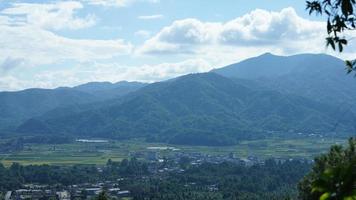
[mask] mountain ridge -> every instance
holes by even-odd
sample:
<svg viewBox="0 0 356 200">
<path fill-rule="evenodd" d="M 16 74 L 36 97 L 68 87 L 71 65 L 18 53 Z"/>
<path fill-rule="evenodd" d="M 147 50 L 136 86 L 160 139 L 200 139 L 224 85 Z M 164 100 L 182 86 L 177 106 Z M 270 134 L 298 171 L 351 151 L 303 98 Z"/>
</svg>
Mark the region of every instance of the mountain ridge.
<svg viewBox="0 0 356 200">
<path fill-rule="evenodd" d="M 126 82 L 119 82 L 114 84 L 110 84 L 93 91 L 81 87 L 85 84 L 74 87 L 61 87 L 53 89 L 32 88 L 19 91 L 8 91 L 0 92 L 0 130 L 10 130 L 25 120 L 34 117 L 39 116 L 51 110 L 71 105 L 75 105 L 93 103 L 93 102 L 106 100 L 112 98 L 118 98 L 136 90 L 146 85 L 143 83 L 141 84 L 137 82 Z M 86 83 L 91 84 L 91 88 L 96 87 L 97 83 Z M 78 89 L 79 86 L 82 89 Z"/>
<path fill-rule="evenodd" d="M 333 108 L 302 97 L 283 94 L 277 91 L 262 90 L 258 88 L 248 87 L 236 80 L 230 79 L 214 73 L 203 73 L 186 75 L 171 81 L 151 84 L 122 98 L 120 102 L 86 111 L 77 113 L 69 113 L 59 118 L 49 117 L 26 123 L 19 127 L 19 131 L 31 133 L 40 132 L 44 130 L 50 130 L 51 134 L 76 134 L 84 136 L 107 137 L 123 139 L 143 137 L 150 141 L 167 142 L 181 144 L 216 145 L 228 145 L 233 144 L 242 139 L 247 139 L 260 136 L 265 131 L 270 130 L 287 132 L 291 130 L 305 132 L 312 132 L 335 131 L 332 122 L 337 121 L 332 115 Z M 346 131 L 351 123 L 342 121 L 338 128 Z M 314 123 L 306 123 L 310 120 Z"/>
<path fill-rule="evenodd" d="M 60 105 L 41 114 L 29 117 L 21 122 L 15 131 L 26 134 L 62 134 L 76 136 L 117 138 L 115 139 L 144 138 L 149 141 L 179 144 L 210 145 L 230 145 L 244 139 L 267 137 L 268 132 L 278 132 L 286 134 L 300 132 L 325 134 L 330 133 L 355 133 L 356 127 L 355 123 L 356 119 L 355 110 L 349 108 L 356 96 L 354 79 L 350 77 L 343 77 L 343 62 L 335 57 L 321 54 L 317 55 L 307 54 L 288 56 L 276 56 L 272 54 L 264 54 L 253 58 L 205 73 L 189 74 L 165 81 L 149 84 L 134 82 L 121 82 L 117 83 L 97 82 L 85 84 L 71 88 L 63 88 L 59 91 L 83 92 L 100 101 L 80 102 L 69 105 Z M 115 87 L 116 84 L 123 87 Z"/>
<path fill-rule="evenodd" d="M 286 93 L 294 94 L 325 103 L 342 107 L 352 107 L 349 109 L 356 113 L 356 108 L 352 102 L 356 101 L 356 79 L 352 76 L 347 76 L 344 61 L 332 56 L 325 54 L 301 54 L 289 56 L 278 56 L 271 54 L 265 54 L 252 58 L 221 68 L 211 71 L 230 78 L 238 78 L 256 81 L 260 84 L 271 89 Z"/>
</svg>

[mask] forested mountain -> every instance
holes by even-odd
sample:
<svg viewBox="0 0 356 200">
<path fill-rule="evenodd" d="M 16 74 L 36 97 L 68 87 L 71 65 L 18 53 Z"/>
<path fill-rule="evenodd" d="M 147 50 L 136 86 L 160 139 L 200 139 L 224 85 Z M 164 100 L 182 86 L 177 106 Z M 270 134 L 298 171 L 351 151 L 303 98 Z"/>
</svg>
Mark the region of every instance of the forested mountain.
<svg viewBox="0 0 356 200">
<path fill-rule="evenodd" d="M 77 105 L 77 106 L 121 96 L 138 89 L 147 84 L 135 82 L 119 82 L 114 84 L 107 82 L 108 83 L 93 82 L 71 88 L 67 87 L 63 87 L 55 89 L 30 89 L 13 92 L 0 92 L 0 130 L 10 130 L 17 126 L 25 120 L 39 116 L 51 110 L 58 108 L 64 109 L 63 108 L 70 105 Z"/>
<path fill-rule="evenodd" d="M 241 62 L 224 67 L 213 71 L 226 77 L 252 80 L 272 89 L 285 93 L 289 93 L 301 96 L 324 103 L 331 104 L 338 107 L 341 111 L 356 111 L 356 106 L 353 106 L 356 99 L 356 79 L 352 76 L 347 76 L 344 61 L 328 55 L 322 54 L 304 54 L 289 56 L 278 56 L 268 53 L 260 56 L 248 59 Z"/>
<path fill-rule="evenodd" d="M 136 82 L 121 81 L 116 83 L 106 82 L 91 82 L 74 87 L 73 88 L 73 89 L 91 94 L 100 98 L 101 99 L 108 99 L 123 96 L 129 93 L 137 90 L 149 84 L 146 83 Z"/>
<path fill-rule="evenodd" d="M 356 108 L 352 108 L 353 103 L 356 99 L 356 81 L 353 77 L 345 75 L 343 62 L 335 57 L 320 54 L 316 55 L 306 54 L 291 56 L 276 56 L 269 53 L 207 73 L 186 75 L 166 81 L 150 84 L 134 82 L 120 82 L 116 83 L 102 82 L 93 82 L 71 88 L 58 88 L 53 90 L 33 89 L 16 92 L 0 92 L 0 128 L 28 134 L 62 134 L 119 138 L 129 138 L 144 137 L 151 141 L 161 141 L 174 143 L 219 145 L 234 144 L 239 140 L 260 137 L 266 137 L 266 132 L 304 132 L 308 133 L 355 132 Z"/>
<path fill-rule="evenodd" d="M 17 92 L 0 92 L 0 128 L 4 129 L 9 128 L 17 125 L 24 120 L 41 115 L 41 114 L 57 107 L 62 106 L 78 103 L 87 103 L 95 100 L 96 98 L 89 94 L 64 88 L 52 90 L 48 89 L 30 89 Z"/>
<path fill-rule="evenodd" d="M 28 121 L 20 126 L 18 131 L 27 133 L 68 134 L 121 138 L 145 137 L 149 140 L 185 144 L 224 145 L 236 143 L 239 139 L 247 139 L 255 137 L 262 137 L 266 131 L 286 131 L 314 132 L 353 131 L 353 115 L 338 115 L 335 107 L 292 94 L 286 94 L 268 89 L 255 83 L 244 80 L 230 79 L 214 73 L 204 73 L 202 74 L 191 74 L 167 81 L 151 84 L 118 100 L 112 100 L 92 105 L 84 111 L 75 112 L 70 109 L 58 116 L 55 112 Z"/>
</svg>

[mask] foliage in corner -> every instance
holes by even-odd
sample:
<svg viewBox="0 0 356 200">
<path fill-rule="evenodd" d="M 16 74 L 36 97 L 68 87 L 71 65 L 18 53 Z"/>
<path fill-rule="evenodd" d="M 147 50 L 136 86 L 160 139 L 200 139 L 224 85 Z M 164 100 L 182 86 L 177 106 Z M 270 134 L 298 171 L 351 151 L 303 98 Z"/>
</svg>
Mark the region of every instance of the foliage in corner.
<svg viewBox="0 0 356 200">
<path fill-rule="evenodd" d="M 356 200 L 356 138 L 350 138 L 347 149 L 339 145 L 332 146 L 328 154 L 321 155 L 315 159 L 315 163 L 313 167 L 312 172 L 305 176 L 298 186 L 299 192 L 299 198 L 305 200 L 314 200 L 318 199 L 323 200 Z"/>
<path fill-rule="evenodd" d="M 313 12 L 317 15 L 326 15 L 328 19 L 327 20 L 327 29 L 328 37 L 326 38 L 326 42 L 327 46 L 331 46 L 333 50 L 337 49 L 342 52 L 350 39 L 345 38 L 345 36 L 340 35 L 346 31 L 356 30 L 356 17 L 355 13 L 356 5 L 356 0 L 315 0 L 313 1 L 306 1 L 307 5 L 306 8 L 309 12 L 310 16 Z M 356 60 L 346 60 L 347 73 L 351 73 L 352 71 L 356 71 Z"/>
</svg>

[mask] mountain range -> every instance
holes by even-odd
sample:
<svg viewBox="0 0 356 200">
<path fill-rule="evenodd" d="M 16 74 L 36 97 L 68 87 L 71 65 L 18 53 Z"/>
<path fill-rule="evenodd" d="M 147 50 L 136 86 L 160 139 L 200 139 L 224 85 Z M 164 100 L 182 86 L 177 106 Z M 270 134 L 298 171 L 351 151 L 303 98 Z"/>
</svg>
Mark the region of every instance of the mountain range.
<svg viewBox="0 0 356 200">
<path fill-rule="evenodd" d="M 238 78 L 252 80 L 273 90 L 277 90 L 284 93 L 288 93 L 297 95 L 312 99 L 320 102 L 347 108 L 356 111 L 356 106 L 353 106 L 356 99 L 356 86 L 354 77 L 346 75 L 345 65 L 344 61 L 332 56 L 324 54 L 302 54 L 291 56 L 278 56 L 267 53 L 260 56 L 242 61 L 242 62 L 230 65 L 213 71 L 221 75 L 231 78 Z"/>
<path fill-rule="evenodd" d="M 54 89 L 38 89 L 36 88 L 13 92 L 0 92 L 0 131 L 11 131 L 13 130 L 22 123 L 30 118 L 37 117 L 47 112 L 57 108 L 63 108 L 70 105 L 82 105 L 90 103 L 97 102 L 119 97 L 136 90 L 148 84 L 145 83 L 130 82 L 123 81 L 118 83 L 100 82 L 93 82 L 77 86 L 72 88 L 66 87 L 62 87 Z"/>
<path fill-rule="evenodd" d="M 343 61 L 332 56 L 321 54 L 305 54 L 290 56 L 278 56 L 269 53 L 205 73 L 191 74 L 160 82 L 149 84 L 134 82 L 121 82 L 114 84 L 107 82 L 90 83 L 71 88 L 58 88 L 53 90 L 33 89 L 16 92 L 0 92 L 0 110 L 5 111 L 0 114 L 0 127 L 4 130 L 25 134 L 58 134 L 91 137 L 103 137 L 120 139 L 137 138 L 145 138 L 149 141 L 167 142 L 177 144 L 208 145 L 227 145 L 234 144 L 243 139 L 266 137 L 266 133 L 275 132 L 287 134 L 300 132 L 321 134 L 333 132 L 355 134 L 356 110 L 352 105 L 356 97 L 356 79 L 345 74 Z"/>
</svg>

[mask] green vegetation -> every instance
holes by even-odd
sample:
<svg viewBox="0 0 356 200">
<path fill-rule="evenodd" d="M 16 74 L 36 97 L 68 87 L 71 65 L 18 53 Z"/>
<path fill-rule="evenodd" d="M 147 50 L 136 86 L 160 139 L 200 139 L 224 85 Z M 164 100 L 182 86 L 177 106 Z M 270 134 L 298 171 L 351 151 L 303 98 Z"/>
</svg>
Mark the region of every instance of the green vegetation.
<svg viewBox="0 0 356 200">
<path fill-rule="evenodd" d="M 103 191 L 104 192 L 100 192 L 99 195 L 94 199 L 97 200 L 108 200 L 109 198 L 107 194 Z"/>
<path fill-rule="evenodd" d="M 316 158 L 311 172 L 307 175 L 304 178 L 299 184 L 300 198 L 304 200 L 311 200 L 315 199 L 326 200 L 356 200 L 356 139 L 351 138 L 346 149 L 339 145 L 332 146 L 327 154 L 321 155 Z"/>
<path fill-rule="evenodd" d="M 316 158 L 312 171 L 299 183 L 299 190 L 300 198 L 304 200 L 311 200 L 315 199 L 326 200 L 356 200 L 356 139 L 350 137 L 348 147 L 344 148 L 339 145 L 332 146 L 328 154 L 321 155 Z M 350 31 L 356 31 L 356 20 L 355 16 L 356 0 L 325 0 L 321 1 L 317 0 L 312 1 L 307 1 L 307 10 L 309 10 L 309 14 L 314 13 L 327 16 L 327 30 L 328 36 L 326 39 L 327 46 L 331 46 L 334 50 L 338 49 L 341 53 L 351 39 L 345 37 L 344 33 Z M 346 60 L 347 74 L 356 71 L 356 60 Z"/>
<path fill-rule="evenodd" d="M 276 162 L 273 160 L 268 160 L 263 164 L 256 164 L 249 167 L 242 164 L 225 163 L 217 164 L 211 164 L 207 163 L 197 166 L 188 164 L 185 171 L 180 173 L 174 172 L 159 174 L 151 174 L 147 171 L 147 167 L 146 163 L 135 159 L 125 160 L 120 162 L 116 162 L 109 160 L 100 172 L 95 166 L 87 165 L 77 165 L 64 167 L 45 165 L 35 165 L 23 166 L 16 163 L 12 164 L 9 168 L 5 168 L 0 164 L 0 191 L 15 189 L 26 183 L 57 185 L 57 187 L 74 184 L 87 183 L 95 183 L 96 181 L 115 180 L 118 178 L 123 178 L 120 184 L 120 188 L 129 190 L 133 199 L 137 200 L 150 198 L 151 199 L 218 199 L 239 199 L 243 200 L 247 199 L 251 200 L 256 199 L 281 199 L 287 197 L 296 195 L 296 182 L 309 170 L 310 164 L 300 161 L 294 161 Z M 98 198 L 108 198 L 103 192 Z"/>
<path fill-rule="evenodd" d="M 179 164 L 185 171 L 180 173 L 174 172 L 169 172 L 161 174 L 149 174 L 147 162 L 141 160 L 133 159 L 124 159 L 120 161 L 101 159 L 101 173 L 95 165 L 81 165 L 75 164 L 58 166 L 54 165 L 30 165 L 24 166 L 17 163 L 11 164 L 6 168 L 0 163 L 0 190 L 20 187 L 23 183 L 55 184 L 59 183 L 63 185 L 110 180 L 115 180 L 122 177 L 126 177 L 125 181 L 120 183 L 121 187 L 131 191 L 133 199 L 143 199 L 148 196 L 152 199 L 261 199 L 295 199 L 297 193 L 296 184 L 310 169 L 310 164 L 296 160 L 281 162 L 277 162 L 269 158 L 264 165 L 256 164 L 250 167 L 241 164 L 225 163 L 218 164 L 206 163 L 199 166 L 191 165 L 189 160 L 181 159 Z M 317 157 L 311 172 L 307 175 L 299 185 L 299 195 L 302 200 L 312 200 L 317 199 L 321 196 L 331 200 L 343 199 L 347 197 L 351 200 L 356 191 L 354 187 L 356 179 L 355 168 L 356 164 L 355 139 L 350 139 L 348 148 L 333 146 L 329 153 Z M 248 145 L 253 149 L 265 143 L 268 145 L 281 146 L 285 145 L 290 148 L 292 144 L 304 146 L 309 142 L 309 148 L 322 144 L 326 149 L 329 143 L 314 142 L 303 140 L 286 140 L 276 144 L 276 139 L 272 145 L 272 140 L 265 140 L 261 141 L 251 141 L 232 147 L 208 147 L 186 146 L 174 146 L 187 152 L 200 152 L 220 154 L 228 153 L 239 146 Z M 148 146 L 161 146 L 165 144 L 150 144 L 136 140 L 122 142 L 113 142 L 98 144 L 85 144 L 81 143 L 63 144 L 58 146 L 76 149 L 81 148 L 91 149 L 109 147 L 121 148 L 127 153 L 135 151 L 146 150 Z M 169 150 L 162 150 L 162 155 L 170 154 Z M 38 154 L 45 145 L 40 145 Z M 291 156 L 286 152 L 285 156 Z M 30 161 L 24 164 L 32 163 Z M 90 162 L 99 162 L 93 160 Z"/>
<path fill-rule="evenodd" d="M 109 158 L 114 161 L 118 161 L 130 157 L 130 154 L 137 152 L 146 152 L 148 147 L 156 147 L 173 146 L 165 143 L 148 143 L 141 139 L 133 139 L 131 140 L 116 141 L 112 140 L 107 143 L 83 143 L 77 142 L 58 144 L 45 144 L 25 143 L 23 150 L 10 153 L 6 153 L 0 154 L 0 161 L 6 166 L 10 166 L 13 162 L 17 162 L 23 165 L 38 164 L 64 165 L 83 164 L 89 164 L 104 165 Z M 213 155 L 227 155 L 233 153 L 239 157 L 246 157 L 250 155 L 256 156 L 260 158 L 269 158 L 273 157 L 284 158 L 307 158 L 311 159 L 315 156 L 327 151 L 330 146 L 334 144 L 343 144 L 346 140 L 342 138 L 333 138 L 329 137 L 323 138 L 316 137 L 300 136 L 302 137 L 285 139 L 278 137 L 272 137 L 267 139 L 241 141 L 238 145 L 218 147 L 204 146 L 173 145 L 176 148 L 181 152 L 191 153 L 196 152 Z M 174 152 L 167 150 L 163 150 L 159 153 L 164 156 Z"/>
<path fill-rule="evenodd" d="M 68 143 L 64 144 L 26 144 L 23 150 L 19 152 L 2 154 L 0 158 L 1 162 L 6 166 L 11 165 L 12 162 L 18 162 L 25 165 L 34 164 L 45 164 L 62 165 L 85 164 L 103 164 L 110 158 L 114 160 L 120 160 L 124 158 L 128 157 L 128 153 L 127 149 L 122 149 L 118 146 L 111 146 L 111 144 L 103 144 L 81 143 Z"/>
<path fill-rule="evenodd" d="M 24 121 L 28 119 L 42 114 L 58 107 L 67 106 L 73 104 L 86 103 L 94 101 L 96 99 L 90 95 L 83 92 L 64 89 L 51 90 L 47 89 L 30 89 L 17 92 L 0 92 L 0 134 L 2 130 L 12 130 Z"/>
<path fill-rule="evenodd" d="M 56 135 L 87 138 L 98 137 L 121 140 L 143 138 L 148 142 L 181 145 L 220 146 L 234 146 L 242 141 L 267 139 L 279 132 L 282 139 L 299 132 L 304 134 L 341 135 L 355 133 L 356 107 L 351 103 L 356 101 L 356 86 L 353 78 L 344 76 L 344 65 L 342 60 L 326 55 L 303 54 L 292 56 L 276 56 L 269 53 L 207 73 L 186 75 L 167 81 L 151 84 L 121 82 L 116 84 L 106 83 L 90 83 L 72 88 L 61 88 L 50 90 L 31 89 L 23 91 L 0 93 L 0 136 L 12 136 L 16 135 L 31 136 L 38 134 L 45 136 Z"/>
<path fill-rule="evenodd" d="M 171 81 L 151 84 L 120 100 L 110 103 L 105 102 L 91 109 L 81 112 L 74 112 L 70 108 L 67 112 L 61 113 L 53 112 L 36 119 L 29 120 L 18 129 L 29 134 L 38 133 L 59 134 L 97 136 L 119 139 L 126 139 L 144 137 L 150 142 L 159 142 L 175 144 L 218 146 L 234 145 L 243 140 L 264 139 L 270 136 L 267 131 L 277 132 L 308 133 L 316 133 L 335 132 L 337 127 L 338 132 L 353 131 L 353 113 L 341 115 L 335 114 L 335 107 L 294 95 L 282 93 L 260 87 L 253 84 L 249 85 L 244 81 L 233 80 L 213 73 L 203 73 L 183 76 Z M 338 122 L 336 127 L 334 122 Z"/>
<path fill-rule="evenodd" d="M 127 177 L 134 176 L 139 176 L 147 174 L 147 164 L 140 162 L 133 158 L 134 159 L 126 160 L 126 159 L 121 162 L 109 162 L 101 173 L 95 165 L 81 165 L 67 166 L 33 165 L 23 166 L 17 163 L 13 163 L 9 168 L 6 168 L 0 163 L 0 191 L 12 190 L 20 188 L 24 184 L 28 184 L 32 183 L 46 185 L 53 185 L 60 184 L 65 186 L 83 183 L 93 183 L 104 180 L 115 180 L 123 176 Z"/>
<path fill-rule="evenodd" d="M 345 76 L 345 68 L 344 61 L 328 55 L 322 54 L 315 55 L 311 54 L 305 54 L 290 56 L 279 56 L 271 54 L 266 54 L 253 58 L 215 70 L 214 72 L 230 78 L 245 79 L 256 82 L 265 87 L 283 93 L 293 94 L 336 107 L 333 115 L 349 115 L 352 111 L 355 112 L 356 108 L 353 103 L 356 101 L 356 88 L 355 79 L 350 76 Z M 308 122 L 313 124 L 313 119 Z M 249 81 L 245 84 L 251 84 Z M 333 124 L 337 124 L 337 120 Z M 355 118 L 350 117 L 354 120 Z"/>
<path fill-rule="evenodd" d="M 150 199 L 164 199 L 168 200 L 183 199 L 212 199 L 216 200 L 229 199 L 253 200 L 262 199 L 283 199 L 295 196 L 297 192 L 295 186 L 298 181 L 309 169 L 309 164 L 296 161 L 287 161 L 283 163 L 278 163 L 268 159 L 264 165 L 255 165 L 251 167 L 242 166 L 237 164 L 228 163 L 216 164 L 204 164 L 198 167 L 191 167 L 183 173 L 179 174 L 173 173 L 163 177 L 153 177 L 147 180 L 139 181 L 128 184 L 128 189 L 132 192 L 134 199 L 140 200 L 150 196 Z"/>
<path fill-rule="evenodd" d="M 0 92 L 0 134 L 9 130 L 13 131 L 18 125 L 31 118 L 39 116 L 54 109 L 55 109 L 58 114 L 65 106 L 74 105 L 71 109 L 82 109 L 82 106 L 93 102 L 100 101 L 121 96 L 145 86 L 147 84 L 135 82 L 119 82 L 114 84 L 107 82 L 100 83 L 99 81 L 94 83 L 89 83 L 72 88 L 62 87 L 64 88 L 50 89 L 30 89 L 14 92 Z"/>
</svg>

